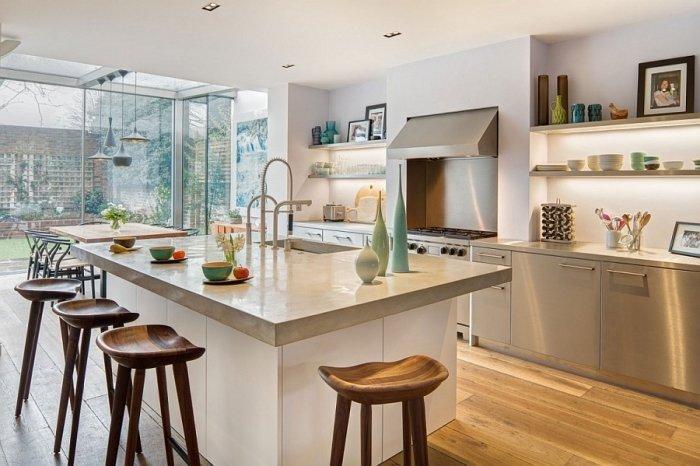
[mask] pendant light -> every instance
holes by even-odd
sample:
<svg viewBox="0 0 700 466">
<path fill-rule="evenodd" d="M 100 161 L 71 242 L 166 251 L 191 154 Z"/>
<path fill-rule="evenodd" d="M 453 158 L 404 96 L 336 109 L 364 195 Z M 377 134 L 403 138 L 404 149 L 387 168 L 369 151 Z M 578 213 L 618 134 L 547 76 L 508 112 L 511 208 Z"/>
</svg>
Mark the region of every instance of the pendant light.
<svg viewBox="0 0 700 466">
<path fill-rule="evenodd" d="M 87 158 L 93 160 L 108 160 L 111 158 L 103 152 L 102 147 L 102 136 L 101 132 L 102 128 L 101 124 L 102 122 L 102 87 L 104 82 L 104 78 L 99 78 L 98 81 L 100 85 L 100 89 L 99 94 L 100 97 L 99 102 L 99 121 L 98 125 L 99 129 L 99 147 L 97 153 Z"/>
<path fill-rule="evenodd" d="M 116 142 L 114 133 L 112 125 L 112 81 L 115 77 L 111 74 L 107 77 L 109 81 L 109 106 L 108 129 L 106 138 L 104 144 L 105 148 L 113 149 L 116 148 Z"/>
<path fill-rule="evenodd" d="M 132 162 L 132 158 L 126 151 L 124 146 L 123 137 L 120 142 L 119 149 L 116 154 L 112 157 L 113 165 L 117 167 L 126 167 L 130 166 Z M 127 72 L 122 70 L 120 72 L 122 80 L 121 85 L 122 92 L 121 93 L 121 134 L 124 134 L 124 77 Z"/>
<path fill-rule="evenodd" d="M 128 135 L 121 138 L 121 141 L 131 142 L 138 143 L 143 143 L 148 141 L 148 139 L 139 133 L 138 134 L 136 123 L 136 98 L 137 78 L 137 74 L 138 73 L 134 72 L 134 124 L 132 133 Z"/>
</svg>

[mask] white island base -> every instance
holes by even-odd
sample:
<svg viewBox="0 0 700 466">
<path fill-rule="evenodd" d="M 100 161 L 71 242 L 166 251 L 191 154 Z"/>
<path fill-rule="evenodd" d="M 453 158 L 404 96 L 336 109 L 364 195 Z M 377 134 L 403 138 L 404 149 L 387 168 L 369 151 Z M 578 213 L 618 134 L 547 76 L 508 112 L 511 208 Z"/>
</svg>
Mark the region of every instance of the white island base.
<svg viewBox="0 0 700 466">
<path fill-rule="evenodd" d="M 413 354 L 423 354 L 439 360 L 449 369 L 450 376 L 437 390 L 426 398 L 427 430 L 433 432 L 456 417 L 456 298 L 421 307 L 277 347 L 270 345 L 113 275 L 109 279 L 109 297 L 141 316 L 134 324 L 165 323 L 197 345 L 205 347 L 207 351 L 202 358 L 188 364 L 200 453 L 215 465 L 309 466 L 329 464 L 336 395 L 319 377 L 317 369 L 320 365 L 344 366 L 373 361 L 394 361 Z M 372 407 L 372 458 L 375 465 L 402 451 L 401 404 Z M 344 465 L 359 465 L 360 442 L 359 406 L 353 403 L 348 431 Z M 158 414 L 159 408 L 154 371 L 148 371 L 143 400 Z M 169 398 L 173 428 L 182 433 L 172 374 L 168 371 Z"/>
</svg>

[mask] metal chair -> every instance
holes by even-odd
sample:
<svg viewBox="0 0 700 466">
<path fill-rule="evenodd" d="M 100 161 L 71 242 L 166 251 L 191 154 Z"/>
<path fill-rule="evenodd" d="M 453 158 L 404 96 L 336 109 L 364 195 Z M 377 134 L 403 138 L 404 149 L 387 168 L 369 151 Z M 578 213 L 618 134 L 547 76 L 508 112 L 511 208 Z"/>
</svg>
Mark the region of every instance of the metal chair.
<svg viewBox="0 0 700 466">
<path fill-rule="evenodd" d="M 93 265 L 69 256 L 70 248 L 73 242 L 67 239 L 62 238 L 41 237 L 42 246 L 38 249 L 43 252 L 44 261 L 43 266 L 43 276 L 49 278 L 75 278 L 81 282 L 81 293 L 85 294 L 85 282 L 90 280 L 91 286 L 92 297 L 96 298 L 95 281 L 100 276 L 95 273 Z M 89 268 L 89 274 L 84 273 Z"/>
<path fill-rule="evenodd" d="M 41 244 L 40 237 L 57 237 L 57 236 L 47 231 L 41 230 L 35 230 L 29 229 L 24 231 L 29 248 L 30 253 L 29 254 L 27 270 L 27 279 L 36 278 L 37 274 L 32 272 L 37 264 L 42 265 L 44 260 L 37 262 L 37 251 Z"/>
</svg>

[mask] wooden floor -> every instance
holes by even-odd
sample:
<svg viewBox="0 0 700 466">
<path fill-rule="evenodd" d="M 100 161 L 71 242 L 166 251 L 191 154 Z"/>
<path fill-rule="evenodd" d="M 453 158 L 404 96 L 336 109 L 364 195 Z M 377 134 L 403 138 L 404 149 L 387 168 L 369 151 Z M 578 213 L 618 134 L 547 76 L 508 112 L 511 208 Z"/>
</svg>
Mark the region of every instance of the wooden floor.
<svg viewBox="0 0 700 466">
<path fill-rule="evenodd" d="M 429 437 L 431 466 L 454 466 L 466 464 L 657 464 L 700 465 L 700 411 L 684 406 L 494 353 L 460 343 L 458 357 L 458 418 Z M 2 348 L 0 359 L 0 465 L 27 465 L 66 464 L 65 454 L 53 456 L 52 448 L 62 368 L 62 357 L 57 320 L 50 311 L 46 312 L 42 327 L 30 399 L 26 404 L 21 418 L 15 419 L 13 413 L 24 339 L 28 306 L 11 288 L 23 277 L 0 276 L 0 341 Z M 87 465 L 104 464 L 109 417 L 101 353 L 93 346 L 88 369 L 76 464 Z M 156 417 L 145 411 L 140 418 L 144 453 L 136 457 L 139 464 L 165 464 L 161 433 Z M 383 464 L 393 466 L 404 464 L 400 454 Z M 65 434 L 64 449 L 69 440 Z M 177 458 L 176 464 L 185 464 Z"/>
</svg>

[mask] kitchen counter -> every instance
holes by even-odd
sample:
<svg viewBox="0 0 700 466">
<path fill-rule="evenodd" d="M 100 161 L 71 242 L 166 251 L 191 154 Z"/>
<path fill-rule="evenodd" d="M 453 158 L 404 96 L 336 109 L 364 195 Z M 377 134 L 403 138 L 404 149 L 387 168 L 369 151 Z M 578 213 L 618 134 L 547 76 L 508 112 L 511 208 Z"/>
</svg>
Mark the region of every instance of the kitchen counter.
<svg viewBox="0 0 700 466">
<path fill-rule="evenodd" d="M 308 221 L 295 221 L 294 224 L 300 226 L 311 228 L 325 229 L 342 231 L 354 233 L 358 233 L 371 235 L 375 225 L 370 224 L 347 222 L 326 222 L 322 220 L 310 220 Z"/>
<path fill-rule="evenodd" d="M 671 253 L 664 249 L 644 248 L 637 252 L 628 252 L 623 249 L 607 249 L 603 243 L 577 242 L 568 244 L 545 242 L 532 242 L 494 238 L 471 241 L 473 246 L 558 256 L 620 263 L 692 271 L 700 271 L 700 259 Z"/>
</svg>

